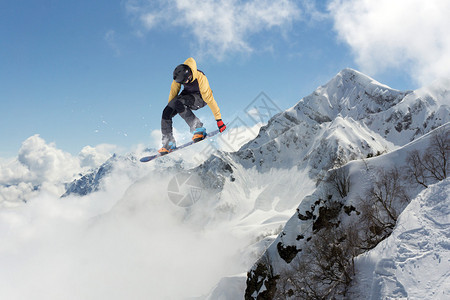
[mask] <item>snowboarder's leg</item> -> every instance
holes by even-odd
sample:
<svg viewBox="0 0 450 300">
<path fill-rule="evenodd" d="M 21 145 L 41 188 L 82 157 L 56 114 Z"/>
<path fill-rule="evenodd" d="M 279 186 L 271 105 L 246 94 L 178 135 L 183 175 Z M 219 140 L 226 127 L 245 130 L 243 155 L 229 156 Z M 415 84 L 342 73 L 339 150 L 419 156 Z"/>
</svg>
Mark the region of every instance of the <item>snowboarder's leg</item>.
<svg viewBox="0 0 450 300">
<path fill-rule="evenodd" d="M 196 93 L 189 95 L 191 97 L 184 97 L 182 101 L 186 108 L 186 111 L 189 111 L 194 116 L 196 120 L 192 121 L 190 124 L 188 119 L 186 121 L 189 125 L 192 133 L 193 131 L 193 136 L 192 141 L 197 142 L 203 140 L 207 135 L 206 130 L 201 122 L 192 112 L 192 110 L 196 110 L 205 106 L 206 102 L 204 101 L 199 93 Z"/>
<path fill-rule="evenodd" d="M 203 100 L 199 94 L 182 94 L 179 96 L 179 103 L 182 105 L 176 106 L 177 111 L 190 127 L 190 131 L 193 132 L 198 128 L 203 127 L 203 123 L 196 117 L 192 110 L 196 110 L 206 105 L 206 104 Z"/>
<path fill-rule="evenodd" d="M 173 103 L 171 106 L 171 101 L 165 108 L 163 111 L 161 122 L 162 142 L 163 147 L 160 149 L 165 149 L 169 151 L 176 147 L 175 142 L 175 140 L 173 136 L 172 119 L 177 113 L 177 112 L 173 106 L 175 105 Z"/>
<path fill-rule="evenodd" d="M 172 118 L 178 114 L 183 118 L 190 127 L 190 131 L 194 133 L 194 137 L 193 138 L 194 142 L 200 141 L 206 137 L 206 130 L 203 126 L 203 124 L 194 114 L 191 110 L 196 110 L 206 105 L 200 94 L 183 94 L 183 93 L 170 101 L 163 111 L 161 123 L 162 141 L 163 147 L 158 151 L 161 153 L 167 154 L 176 147 L 175 144 L 175 140 L 173 136 L 173 123 Z"/>
</svg>

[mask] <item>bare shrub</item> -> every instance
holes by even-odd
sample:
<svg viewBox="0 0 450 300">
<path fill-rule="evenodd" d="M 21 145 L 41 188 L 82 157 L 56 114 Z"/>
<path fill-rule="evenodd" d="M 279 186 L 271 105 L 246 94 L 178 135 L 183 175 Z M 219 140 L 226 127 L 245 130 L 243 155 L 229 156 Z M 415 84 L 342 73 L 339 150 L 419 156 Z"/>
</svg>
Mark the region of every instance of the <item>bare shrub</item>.
<svg viewBox="0 0 450 300">
<path fill-rule="evenodd" d="M 370 190 L 369 195 L 377 203 L 381 205 L 390 222 L 396 223 L 399 213 L 398 207 L 400 206 L 402 210 L 404 206 L 409 200 L 409 198 L 407 194 L 404 186 L 402 185 L 401 178 L 398 168 L 393 168 L 393 169 L 386 171 L 381 168 L 378 172 L 378 180 L 374 184 L 374 188 Z"/>
<path fill-rule="evenodd" d="M 341 198 L 345 198 L 348 194 L 350 190 L 350 183 L 349 172 L 348 168 L 344 167 L 334 169 L 330 170 L 327 178 L 326 181 L 331 184 L 332 188 L 338 193 Z"/>
<path fill-rule="evenodd" d="M 377 173 L 377 178 L 372 188 L 367 191 L 365 197 L 360 199 L 362 204 L 360 208 L 362 217 L 364 237 L 361 247 L 364 249 L 370 249 L 376 246 L 382 240 L 389 236 L 394 228 L 400 213 L 409 201 L 406 190 L 402 183 L 400 174 L 397 168 L 386 171 L 380 168 Z"/>
<path fill-rule="evenodd" d="M 406 169 L 407 178 L 409 179 L 411 183 L 416 183 L 426 188 L 428 187 L 428 175 L 425 168 L 419 151 L 417 150 L 412 150 L 408 155 L 406 159 L 407 166 Z"/>
<path fill-rule="evenodd" d="M 444 180 L 447 176 L 449 172 L 449 166 L 448 162 L 450 153 L 450 132 L 444 128 L 435 131 L 432 136 L 430 145 L 422 155 L 418 150 L 411 151 L 408 155 L 406 160 L 407 164 L 406 169 L 406 174 L 410 181 L 426 188 L 433 182 Z"/>
<path fill-rule="evenodd" d="M 450 151 L 450 132 L 443 128 L 435 131 L 433 135 L 431 140 L 431 144 L 428 148 L 424 156 L 424 162 L 428 171 L 429 171 L 432 177 L 439 181 L 444 180 L 447 176 L 449 169 L 448 162 Z"/>
</svg>

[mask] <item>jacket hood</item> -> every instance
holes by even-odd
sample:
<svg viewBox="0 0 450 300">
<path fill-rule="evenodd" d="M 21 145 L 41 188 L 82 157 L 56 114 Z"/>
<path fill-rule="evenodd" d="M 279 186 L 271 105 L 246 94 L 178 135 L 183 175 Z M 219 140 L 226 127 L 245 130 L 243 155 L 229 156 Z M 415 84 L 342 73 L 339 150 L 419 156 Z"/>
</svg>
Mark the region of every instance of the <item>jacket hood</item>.
<svg viewBox="0 0 450 300">
<path fill-rule="evenodd" d="M 197 65 L 195 60 L 193 60 L 195 59 L 191 57 L 187 59 L 186 60 L 184 63 L 185 65 L 189 66 L 192 72 L 193 78 L 193 80 L 197 79 Z"/>
</svg>

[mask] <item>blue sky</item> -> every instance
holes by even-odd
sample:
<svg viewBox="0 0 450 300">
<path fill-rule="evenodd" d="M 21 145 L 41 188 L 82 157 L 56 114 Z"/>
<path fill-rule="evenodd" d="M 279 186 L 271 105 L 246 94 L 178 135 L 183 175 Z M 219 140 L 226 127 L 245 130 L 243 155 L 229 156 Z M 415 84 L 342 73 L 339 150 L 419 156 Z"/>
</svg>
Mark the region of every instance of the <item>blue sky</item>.
<svg viewBox="0 0 450 300">
<path fill-rule="evenodd" d="M 151 131 L 159 130 L 162 110 L 167 102 L 173 68 L 191 55 L 208 77 L 225 122 L 244 109 L 260 92 L 264 92 L 284 111 L 346 67 L 355 68 L 396 89 L 415 89 L 440 77 L 449 75 L 450 25 L 444 13 L 450 6 L 446 0 L 425 4 L 420 1 L 399 0 L 394 3 L 387 0 L 281 1 L 191 0 L 148 1 L 144 0 L 98 1 L 17 0 L 0 2 L 0 157 L 14 157 L 24 140 L 35 134 L 69 153 L 76 154 L 86 145 L 112 144 L 128 149 L 138 144 L 149 144 Z M 215 129 L 212 115 L 206 106 L 199 114 L 211 130 Z M 178 120 L 175 124 L 180 132 L 189 128 Z"/>
</svg>

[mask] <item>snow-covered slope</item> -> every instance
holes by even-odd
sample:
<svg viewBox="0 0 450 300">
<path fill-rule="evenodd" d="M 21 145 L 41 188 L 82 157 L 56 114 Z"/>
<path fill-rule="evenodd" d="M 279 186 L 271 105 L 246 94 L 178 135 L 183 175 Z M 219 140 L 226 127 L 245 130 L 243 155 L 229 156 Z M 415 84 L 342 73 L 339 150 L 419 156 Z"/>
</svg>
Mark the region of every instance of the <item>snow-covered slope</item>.
<svg viewBox="0 0 450 300">
<path fill-rule="evenodd" d="M 450 195 L 450 181 L 448 177 L 447 179 L 428 188 L 415 197 L 399 217 L 396 227 L 389 238 L 383 241 L 375 248 L 357 258 L 355 262 L 355 268 L 358 275 L 349 291 L 350 298 L 357 299 L 450 299 L 450 293 Z"/>
<path fill-rule="evenodd" d="M 415 278 L 416 272 L 403 273 L 401 281 L 394 282 L 395 277 L 392 269 L 383 273 L 383 263 L 387 264 L 386 268 L 396 268 L 397 264 L 402 264 L 402 257 L 406 260 L 407 255 L 413 253 L 417 257 L 430 251 L 435 247 L 441 249 L 439 255 L 446 257 L 450 256 L 448 245 L 442 243 L 449 234 L 445 219 L 433 221 L 434 216 L 429 214 L 431 223 L 436 222 L 435 226 L 441 228 L 436 233 L 437 239 L 428 246 L 424 241 L 427 233 L 418 229 L 417 240 L 409 239 L 415 225 L 408 225 L 411 230 L 405 228 L 400 220 L 393 234 L 407 231 L 405 239 L 409 240 L 412 249 L 397 240 L 390 242 L 398 245 L 399 258 L 394 261 L 387 259 L 379 262 L 380 267 L 375 267 L 376 262 L 372 262 L 372 270 L 362 264 L 355 274 L 351 295 L 345 289 L 336 287 L 341 279 L 335 278 L 336 282 L 325 276 L 321 279 L 320 274 L 315 280 L 324 280 L 322 284 L 301 281 L 314 276 L 307 272 L 320 272 L 314 264 L 315 259 L 319 259 L 313 251 L 326 242 L 331 253 L 335 242 L 341 250 L 348 249 L 343 246 L 350 238 L 354 244 L 358 239 L 360 245 L 351 249 L 354 256 L 361 253 L 377 244 L 366 244 L 367 236 L 361 237 L 367 217 L 365 202 L 374 188 L 391 194 L 393 211 L 399 214 L 408 204 L 407 199 L 417 199 L 411 203 L 413 212 L 418 208 L 416 201 L 425 197 L 416 195 L 424 188 L 418 185 L 411 185 L 410 178 L 383 176 L 396 170 L 400 170 L 398 174 L 405 174 L 408 154 L 415 150 L 424 151 L 431 144 L 435 131 L 392 152 L 378 157 L 352 162 L 339 169 L 332 170 L 340 173 L 340 180 L 345 180 L 348 189 L 344 196 L 337 190 L 336 181 L 322 181 L 313 193 L 301 200 L 296 212 L 286 224 L 281 232 L 250 271 L 247 280 L 246 299 L 255 299 L 262 297 L 285 297 L 290 299 L 307 298 L 312 295 L 301 293 L 298 289 L 305 284 L 313 286 L 314 292 L 327 298 L 332 297 L 349 297 L 353 299 L 387 299 L 399 297 L 417 296 L 419 290 L 414 287 L 401 287 L 400 282 L 413 282 L 421 279 Z M 440 185 L 440 189 L 424 193 L 431 198 L 430 203 L 441 201 L 440 208 L 435 214 L 441 216 L 446 214 L 449 204 L 447 180 Z M 429 296 L 433 293 L 448 294 L 450 287 L 440 281 L 449 281 L 447 268 L 428 281 L 428 291 L 422 291 Z M 421 268 L 423 272 L 433 272 L 434 265 L 428 265 L 430 260 L 423 260 L 417 268 Z M 450 130 L 450 122 L 437 130 L 447 133 L 447 143 Z M 324 239 L 328 233 L 340 238 L 336 241 Z M 364 285 L 373 284 L 373 292 L 369 293 Z M 382 244 L 376 247 L 387 253 L 391 253 Z M 430 285 L 433 281 L 440 284 L 436 291 Z M 321 256 L 320 264 L 327 264 L 325 258 Z M 345 274 L 344 268 L 335 274 Z M 311 264 L 315 266 L 312 271 L 308 269 Z M 303 279 L 296 278 L 294 274 L 299 274 Z M 373 250 L 374 256 L 380 250 Z M 382 190 L 386 186 L 393 189 Z"/>
</svg>

